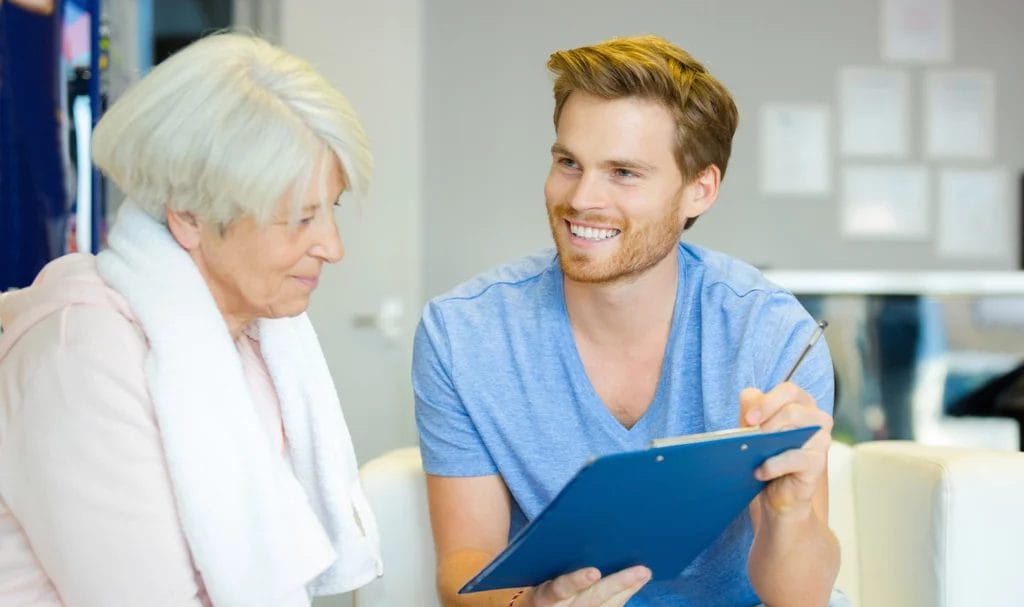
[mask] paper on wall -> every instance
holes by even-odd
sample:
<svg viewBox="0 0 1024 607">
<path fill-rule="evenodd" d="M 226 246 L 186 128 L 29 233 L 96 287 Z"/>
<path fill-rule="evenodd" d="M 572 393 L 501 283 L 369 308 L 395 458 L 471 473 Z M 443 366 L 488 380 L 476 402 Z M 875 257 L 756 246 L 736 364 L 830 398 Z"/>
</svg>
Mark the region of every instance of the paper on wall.
<svg viewBox="0 0 1024 607">
<path fill-rule="evenodd" d="M 888 165 L 845 167 L 842 176 L 841 231 L 844 236 L 854 239 L 919 240 L 929 237 L 928 172 L 924 165 L 893 166 Z"/>
<path fill-rule="evenodd" d="M 946 62 L 952 58 L 952 0 L 883 0 L 881 8 L 882 49 L 881 54 L 884 59 L 892 61 L 931 62 Z"/>
<path fill-rule="evenodd" d="M 761 108 L 760 183 L 762 192 L 770 194 L 823 195 L 831 192 L 831 151 L 829 143 L 830 113 L 828 106 L 821 104 L 766 104 Z"/>
<path fill-rule="evenodd" d="M 839 71 L 840 127 L 841 151 L 847 155 L 867 155 L 897 157 L 904 157 L 908 154 L 909 76 L 905 70 L 890 69 L 844 68 Z"/>
<path fill-rule="evenodd" d="M 966 259 L 983 259 L 1000 258 L 1011 254 L 1011 243 L 1013 239 L 1013 226 L 1017 225 L 1011 218 L 1012 202 L 1009 198 L 1008 173 L 1003 169 L 947 169 L 939 174 L 939 216 L 936 246 L 937 253 L 942 256 Z"/>
<path fill-rule="evenodd" d="M 994 139 L 995 92 L 995 77 L 991 70 L 929 70 L 925 76 L 925 94 L 926 148 L 929 155 L 934 158 L 976 158 L 987 159 L 993 157 Z"/>
</svg>

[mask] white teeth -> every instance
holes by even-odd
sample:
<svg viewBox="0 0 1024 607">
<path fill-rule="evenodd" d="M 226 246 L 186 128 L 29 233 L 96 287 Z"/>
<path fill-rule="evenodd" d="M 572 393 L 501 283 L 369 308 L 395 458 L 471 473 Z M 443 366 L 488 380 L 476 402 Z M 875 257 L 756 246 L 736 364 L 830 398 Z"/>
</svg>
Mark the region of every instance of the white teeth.
<svg viewBox="0 0 1024 607">
<path fill-rule="evenodd" d="M 612 229 L 603 229 L 581 226 L 570 223 L 570 230 L 572 234 L 578 237 L 593 241 L 598 241 L 610 238 L 618 234 L 620 230 Z"/>
</svg>

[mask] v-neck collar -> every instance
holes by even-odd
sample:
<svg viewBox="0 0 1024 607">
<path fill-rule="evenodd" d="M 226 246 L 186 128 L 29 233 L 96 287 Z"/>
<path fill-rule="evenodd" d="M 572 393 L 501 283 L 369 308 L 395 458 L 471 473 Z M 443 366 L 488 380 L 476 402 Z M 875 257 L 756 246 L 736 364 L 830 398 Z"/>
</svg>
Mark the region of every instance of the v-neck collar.
<svg viewBox="0 0 1024 607">
<path fill-rule="evenodd" d="M 556 258 L 554 265 L 556 299 L 561 305 L 557 307 L 557 323 L 564 343 L 570 344 L 567 354 L 567 365 L 574 384 L 582 387 L 586 402 L 580 403 L 585 412 L 590 413 L 607 429 L 617 435 L 631 436 L 648 435 L 648 428 L 659 416 L 659 411 L 665 407 L 663 395 L 670 376 L 671 353 L 686 327 L 681 321 L 682 294 L 685 287 L 686 267 L 677 246 L 676 253 L 679 257 L 679 275 L 668 338 L 666 342 L 656 390 L 647 408 L 629 429 L 618 420 L 598 394 L 586 371 L 573 334 L 565 298 L 564 277 Z"/>
</svg>

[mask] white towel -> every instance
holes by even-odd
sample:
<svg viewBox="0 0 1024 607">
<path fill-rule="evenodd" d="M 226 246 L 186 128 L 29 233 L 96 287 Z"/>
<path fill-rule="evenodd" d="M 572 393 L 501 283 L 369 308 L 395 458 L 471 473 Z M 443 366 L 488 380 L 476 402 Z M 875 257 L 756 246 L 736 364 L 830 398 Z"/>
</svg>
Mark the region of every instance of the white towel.
<svg viewBox="0 0 1024 607">
<path fill-rule="evenodd" d="M 154 405 L 184 534 L 213 604 L 219 607 L 248 607 L 308 604 L 310 595 L 337 594 L 362 586 L 382 573 L 377 525 L 359 482 L 355 456 L 336 393 L 318 341 L 306 315 L 281 319 L 260 319 L 253 328 L 279 398 L 292 467 L 274 450 L 259 423 L 237 350 L 206 283 L 188 254 L 175 242 L 166 227 L 126 201 L 109 236 L 109 248 L 98 255 L 97 266 L 103 279 L 126 298 L 151 344 L 145 371 Z"/>
</svg>

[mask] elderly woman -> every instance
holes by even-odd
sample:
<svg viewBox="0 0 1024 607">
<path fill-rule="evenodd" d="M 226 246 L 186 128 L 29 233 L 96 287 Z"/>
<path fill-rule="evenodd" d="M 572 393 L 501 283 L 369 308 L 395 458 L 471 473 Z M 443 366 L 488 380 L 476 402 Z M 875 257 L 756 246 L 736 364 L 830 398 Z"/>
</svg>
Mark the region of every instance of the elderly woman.
<svg viewBox="0 0 1024 607">
<path fill-rule="evenodd" d="M 128 196 L 109 235 L 109 248 L 95 257 L 76 253 L 51 262 L 30 286 L 0 300 L 0 605 L 132 606 L 155 605 L 275 606 L 309 605 L 310 596 L 346 592 L 382 574 L 376 524 L 359 485 L 351 443 L 320 347 L 305 312 L 325 264 L 339 261 L 344 253 L 332 211 L 343 192 L 365 189 L 371 162 L 362 128 L 347 100 L 305 62 L 254 37 L 219 33 L 196 42 L 158 66 L 110 109 L 94 131 L 95 162 Z"/>
</svg>

